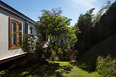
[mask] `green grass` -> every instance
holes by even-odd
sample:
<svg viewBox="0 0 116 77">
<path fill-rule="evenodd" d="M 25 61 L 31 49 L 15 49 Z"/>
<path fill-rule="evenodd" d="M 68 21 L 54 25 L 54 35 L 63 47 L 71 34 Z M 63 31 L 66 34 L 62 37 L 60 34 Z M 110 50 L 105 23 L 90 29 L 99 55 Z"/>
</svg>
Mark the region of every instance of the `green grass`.
<svg viewBox="0 0 116 77">
<path fill-rule="evenodd" d="M 38 63 L 29 67 L 25 67 L 24 69 L 24 67 L 20 68 L 15 66 L 10 68 L 9 69 L 0 71 L 0 77 L 100 77 L 100 75 L 96 72 L 90 72 L 83 70 L 76 65 L 72 64 L 74 63 L 78 63 L 75 61 L 70 62 L 58 61 L 50 61 L 49 63 L 41 64 Z"/>
</svg>

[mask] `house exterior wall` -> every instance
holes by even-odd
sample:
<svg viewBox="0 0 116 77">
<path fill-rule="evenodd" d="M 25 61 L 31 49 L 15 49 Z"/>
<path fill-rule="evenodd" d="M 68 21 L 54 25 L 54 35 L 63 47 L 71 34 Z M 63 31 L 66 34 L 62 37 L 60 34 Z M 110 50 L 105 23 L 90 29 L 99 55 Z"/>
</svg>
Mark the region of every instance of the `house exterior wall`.
<svg viewBox="0 0 116 77">
<path fill-rule="evenodd" d="M 14 14 L 7 11 L 1 8 L 0 9 L 0 60 L 2 60 L 12 57 L 20 55 L 26 53 L 24 52 L 23 52 L 21 48 L 17 49 L 9 49 L 9 21 L 10 23 L 9 17 L 11 17 L 22 22 L 22 33 L 25 33 L 25 20 L 15 15 Z"/>
<path fill-rule="evenodd" d="M 29 28 L 32 27 L 32 34 L 34 34 L 35 36 L 36 32 L 34 28 L 34 25 L 28 22 L 28 34 L 30 33 L 30 29 Z"/>
</svg>

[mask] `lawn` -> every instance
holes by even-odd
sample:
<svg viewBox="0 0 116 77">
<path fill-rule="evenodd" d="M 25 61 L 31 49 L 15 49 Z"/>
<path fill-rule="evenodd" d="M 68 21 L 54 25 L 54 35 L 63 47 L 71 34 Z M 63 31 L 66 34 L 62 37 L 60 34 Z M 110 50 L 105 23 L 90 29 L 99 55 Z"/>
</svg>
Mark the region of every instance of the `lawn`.
<svg viewBox="0 0 116 77">
<path fill-rule="evenodd" d="M 67 62 L 63 61 L 49 61 L 51 62 L 42 64 L 38 63 L 34 65 L 27 67 L 21 67 L 13 66 L 9 68 L 6 70 L 1 70 L 0 73 L 0 77 L 102 77 L 96 72 L 90 72 L 83 70 L 73 63 L 76 63 L 76 61 Z"/>
</svg>

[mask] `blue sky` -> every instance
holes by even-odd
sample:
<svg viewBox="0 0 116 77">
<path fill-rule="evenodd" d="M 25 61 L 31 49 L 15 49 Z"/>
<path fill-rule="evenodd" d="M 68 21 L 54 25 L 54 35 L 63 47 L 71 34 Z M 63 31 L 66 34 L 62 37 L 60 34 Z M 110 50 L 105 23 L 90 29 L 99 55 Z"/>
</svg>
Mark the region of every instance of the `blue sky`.
<svg viewBox="0 0 116 77">
<path fill-rule="evenodd" d="M 60 7 L 61 8 L 63 12 L 62 15 L 72 19 L 71 24 L 72 25 L 73 25 L 77 22 L 78 18 L 81 13 L 83 14 L 87 11 L 92 8 L 93 8 L 97 9 L 93 12 L 96 13 L 106 1 L 109 1 L 107 0 L 1 0 L 6 3 L 20 12 L 24 14 L 32 19 L 36 21 L 38 21 L 38 16 L 42 16 L 42 14 L 41 10 L 45 9 L 46 10 L 51 10 L 52 8 L 56 8 Z M 111 2 L 111 3 L 115 1 L 116 0 L 110 0 Z"/>
</svg>

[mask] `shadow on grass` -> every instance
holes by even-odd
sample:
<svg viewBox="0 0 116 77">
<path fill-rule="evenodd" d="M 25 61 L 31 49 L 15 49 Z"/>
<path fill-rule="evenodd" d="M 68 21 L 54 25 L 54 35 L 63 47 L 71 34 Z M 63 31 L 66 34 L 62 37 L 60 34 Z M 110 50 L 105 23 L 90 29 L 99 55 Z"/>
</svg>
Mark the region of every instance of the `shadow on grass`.
<svg viewBox="0 0 116 77">
<path fill-rule="evenodd" d="M 46 77 L 50 76 L 61 77 L 65 77 L 61 74 L 64 73 L 69 73 L 69 70 L 70 72 L 72 67 L 68 66 L 59 66 L 59 63 L 55 63 L 51 62 L 53 63 L 40 63 L 42 64 L 36 63 L 36 64 L 31 66 L 27 68 L 28 67 L 19 67 L 21 68 L 16 67 L 16 66 L 9 69 L 5 71 L 5 73 L 0 76 L 3 77 L 28 77 L 26 76 L 35 77 L 44 77 L 48 76 Z M 57 71 L 58 70 L 60 71 Z"/>
<path fill-rule="evenodd" d="M 86 63 L 80 61 L 76 62 L 78 61 L 71 61 L 70 64 L 74 66 L 76 66 L 82 69 L 83 70 L 87 71 L 88 72 L 94 72 L 95 70 L 95 66 L 92 66 Z"/>
</svg>

